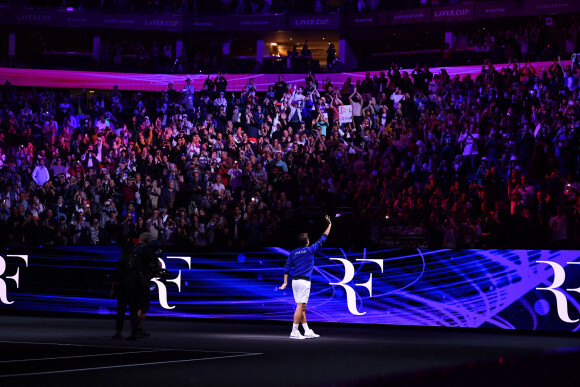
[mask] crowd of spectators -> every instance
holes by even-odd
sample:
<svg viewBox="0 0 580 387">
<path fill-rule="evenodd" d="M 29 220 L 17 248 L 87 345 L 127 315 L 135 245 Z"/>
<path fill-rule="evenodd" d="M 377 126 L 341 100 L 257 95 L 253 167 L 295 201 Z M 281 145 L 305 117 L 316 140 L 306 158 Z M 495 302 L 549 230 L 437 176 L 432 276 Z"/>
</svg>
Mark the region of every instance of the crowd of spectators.
<svg viewBox="0 0 580 387">
<path fill-rule="evenodd" d="M 264 93 L 257 93 L 251 78 L 240 92 L 227 92 L 227 77 L 207 78 L 202 90 L 195 90 L 189 79 L 158 94 L 110 90 L 91 93 L 17 88 L 6 82 L 1 92 L 0 131 L 0 237 L 5 244 L 53 244 L 100 245 L 117 243 L 127 236 L 135 238 L 147 230 L 163 244 L 183 248 L 193 246 L 236 248 L 273 244 L 300 231 L 289 227 L 300 216 L 318 211 L 336 216 L 340 246 L 384 245 L 395 235 L 422 235 L 430 247 L 561 248 L 578 239 L 580 223 L 579 168 L 580 127 L 579 70 L 556 60 L 549 68 L 537 69 L 528 63 L 497 68 L 487 60 L 477 78 L 449 76 L 445 70 L 433 75 L 427 66 L 417 67 L 410 73 L 400 71 L 396 65 L 381 75 L 337 86 L 310 73 L 303 83 L 287 84 L 282 77 Z M 339 122 L 339 107 L 344 104 L 352 105 L 352 122 Z"/>
</svg>

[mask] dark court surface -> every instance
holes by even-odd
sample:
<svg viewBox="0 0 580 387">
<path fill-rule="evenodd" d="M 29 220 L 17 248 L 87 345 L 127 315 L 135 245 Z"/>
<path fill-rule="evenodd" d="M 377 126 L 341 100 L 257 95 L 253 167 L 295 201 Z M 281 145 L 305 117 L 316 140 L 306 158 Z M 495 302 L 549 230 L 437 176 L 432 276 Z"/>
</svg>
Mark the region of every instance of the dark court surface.
<svg viewBox="0 0 580 387">
<path fill-rule="evenodd" d="M 404 386 L 499 386 L 516 384 L 578 386 L 580 379 L 576 374 L 580 360 L 580 337 L 465 330 L 421 329 L 414 328 L 341 326 L 310 324 L 322 338 L 307 340 L 288 340 L 291 324 L 213 321 L 209 320 L 148 320 L 145 325 L 153 337 L 135 342 L 112 340 L 114 321 L 104 318 L 0 316 L 0 386 L 319 386 L 399 385 Z"/>
</svg>

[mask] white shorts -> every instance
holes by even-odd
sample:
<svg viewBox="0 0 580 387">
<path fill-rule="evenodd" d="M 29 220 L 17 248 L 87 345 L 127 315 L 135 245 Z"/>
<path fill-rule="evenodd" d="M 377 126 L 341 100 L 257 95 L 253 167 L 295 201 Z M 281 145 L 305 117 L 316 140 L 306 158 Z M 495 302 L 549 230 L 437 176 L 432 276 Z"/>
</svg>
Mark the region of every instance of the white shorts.
<svg viewBox="0 0 580 387">
<path fill-rule="evenodd" d="M 292 280 L 292 288 L 296 304 L 297 303 L 307 303 L 309 296 L 310 292 L 311 282 L 303 279 Z"/>
</svg>

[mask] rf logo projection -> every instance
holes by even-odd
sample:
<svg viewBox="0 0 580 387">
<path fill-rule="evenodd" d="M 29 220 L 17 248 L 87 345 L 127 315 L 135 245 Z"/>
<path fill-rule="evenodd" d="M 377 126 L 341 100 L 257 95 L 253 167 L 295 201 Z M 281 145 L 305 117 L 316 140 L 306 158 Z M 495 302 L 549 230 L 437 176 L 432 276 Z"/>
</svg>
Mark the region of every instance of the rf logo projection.
<svg viewBox="0 0 580 387">
<path fill-rule="evenodd" d="M 4 257 L 0 256 L 0 301 L 4 304 L 10 305 L 15 301 L 8 301 L 8 291 L 7 280 L 11 280 L 16 284 L 16 288 L 19 289 L 19 280 L 20 268 L 17 268 L 15 275 L 3 277 L 6 271 L 7 263 Z M 22 259 L 25 263 L 26 267 L 28 267 L 28 255 L 7 255 L 7 257 L 14 257 Z"/>
</svg>

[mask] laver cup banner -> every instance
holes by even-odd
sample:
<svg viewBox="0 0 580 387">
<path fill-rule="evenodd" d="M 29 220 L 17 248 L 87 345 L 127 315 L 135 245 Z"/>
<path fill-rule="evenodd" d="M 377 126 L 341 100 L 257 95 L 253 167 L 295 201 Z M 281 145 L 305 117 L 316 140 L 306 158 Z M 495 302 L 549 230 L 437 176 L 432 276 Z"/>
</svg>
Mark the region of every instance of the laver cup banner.
<svg viewBox="0 0 580 387">
<path fill-rule="evenodd" d="M 580 251 L 470 250 L 346 250 L 329 248 L 322 250 L 316 257 L 310 298 L 308 305 L 310 320 L 327 322 L 562 331 L 580 330 Z M 291 320 L 294 309 L 292 289 L 279 290 L 283 277 L 283 268 L 288 252 L 277 247 L 253 252 L 219 253 L 192 251 L 165 251 L 162 264 L 172 273 L 170 279 L 153 279 L 152 315 L 182 317 L 269 320 Z M 40 248 L 13 247 L 0 250 L 0 313 L 28 311 L 65 312 L 113 315 L 116 301 L 109 299 L 112 272 L 121 252 L 116 248 Z"/>
</svg>

